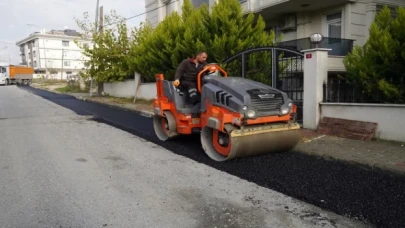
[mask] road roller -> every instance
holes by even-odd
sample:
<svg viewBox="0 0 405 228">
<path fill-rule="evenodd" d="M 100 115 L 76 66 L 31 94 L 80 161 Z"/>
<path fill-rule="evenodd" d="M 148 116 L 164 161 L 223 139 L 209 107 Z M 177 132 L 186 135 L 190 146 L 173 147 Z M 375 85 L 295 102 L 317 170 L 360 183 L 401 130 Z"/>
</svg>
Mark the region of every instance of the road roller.
<svg viewBox="0 0 405 228">
<path fill-rule="evenodd" d="M 300 137 L 300 126 L 296 121 L 297 106 L 293 102 L 284 92 L 264 84 L 238 76 L 228 76 L 227 72 L 217 64 L 212 63 L 207 65 L 197 74 L 197 88 L 199 96 L 199 102 L 193 105 L 187 103 L 187 89 L 182 88 L 181 83 L 177 87 L 170 81 L 165 79 L 163 74 L 155 74 L 157 94 L 153 104 L 154 113 L 153 118 L 153 125 L 156 136 L 163 141 L 182 138 L 186 140 L 187 135 L 200 134 L 201 145 L 207 156 L 218 162 L 222 162 L 237 158 L 256 156 L 277 152 L 286 152 L 292 149 L 298 144 Z"/>
</svg>

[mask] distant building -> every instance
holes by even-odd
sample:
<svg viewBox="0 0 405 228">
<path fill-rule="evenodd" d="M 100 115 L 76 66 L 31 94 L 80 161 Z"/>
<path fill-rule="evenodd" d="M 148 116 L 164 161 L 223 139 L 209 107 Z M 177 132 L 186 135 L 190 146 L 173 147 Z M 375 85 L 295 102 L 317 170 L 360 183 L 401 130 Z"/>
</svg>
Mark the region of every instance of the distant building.
<svg viewBox="0 0 405 228">
<path fill-rule="evenodd" d="M 33 67 L 36 73 L 45 73 L 46 71 L 58 79 L 66 79 L 68 75 L 74 75 L 84 69 L 84 61 L 86 58 L 83 54 L 81 49 L 76 45 L 75 40 L 77 40 L 84 45 L 92 45 L 91 40 L 86 40 L 82 39 L 79 33 L 74 30 L 65 29 L 67 30 L 52 30 L 48 32 L 42 31 L 31 34 L 26 38 L 16 43 L 16 45 L 20 47 L 21 65 L 27 65 Z"/>
</svg>

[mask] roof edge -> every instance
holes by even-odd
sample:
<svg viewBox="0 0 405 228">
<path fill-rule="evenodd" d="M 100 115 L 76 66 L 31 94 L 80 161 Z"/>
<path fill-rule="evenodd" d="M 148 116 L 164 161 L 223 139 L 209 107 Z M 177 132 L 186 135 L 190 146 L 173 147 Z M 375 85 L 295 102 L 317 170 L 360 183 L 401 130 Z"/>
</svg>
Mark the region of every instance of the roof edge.
<svg viewBox="0 0 405 228">
<path fill-rule="evenodd" d="M 86 39 L 80 36 L 66 36 L 62 35 L 44 34 L 33 34 L 23 39 L 16 42 L 15 44 L 18 46 L 23 44 L 34 39 L 41 38 L 48 38 L 65 39 L 73 40 L 88 41 L 93 41 L 90 38 Z"/>
</svg>

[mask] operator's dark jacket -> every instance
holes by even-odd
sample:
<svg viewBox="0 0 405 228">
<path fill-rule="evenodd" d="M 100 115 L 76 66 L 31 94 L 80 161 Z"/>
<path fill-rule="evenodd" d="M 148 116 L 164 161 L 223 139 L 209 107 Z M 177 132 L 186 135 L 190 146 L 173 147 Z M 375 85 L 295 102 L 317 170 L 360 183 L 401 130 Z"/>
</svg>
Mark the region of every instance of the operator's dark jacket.
<svg viewBox="0 0 405 228">
<path fill-rule="evenodd" d="M 198 73 L 202 70 L 205 65 L 206 67 L 206 63 L 201 64 L 200 62 L 197 67 L 193 60 L 195 59 L 186 59 L 182 61 L 178 67 L 175 76 L 175 80 L 177 79 L 181 81 L 193 82 L 197 82 L 197 77 Z"/>
</svg>

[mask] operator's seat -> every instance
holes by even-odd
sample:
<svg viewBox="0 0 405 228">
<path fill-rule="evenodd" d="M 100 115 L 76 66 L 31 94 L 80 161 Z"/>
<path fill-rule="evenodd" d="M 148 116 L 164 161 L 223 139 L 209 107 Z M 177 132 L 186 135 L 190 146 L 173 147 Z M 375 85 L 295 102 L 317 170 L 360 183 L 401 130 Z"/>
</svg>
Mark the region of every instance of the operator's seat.
<svg viewBox="0 0 405 228">
<path fill-rule="evenodd" d="M 186 100 L 186 96 L 187 92 L 183 89 L 179 89 L 174 86 L 171 81 L 165 80 L 164 79 L 163 84 L 164 95 L 174 102 L 177 110 L 179 112 L 185 114 L 199 113 L 201 104 L 199 102 L 194 105 L 190 107 L 188 107 Z"/>
</svg>

